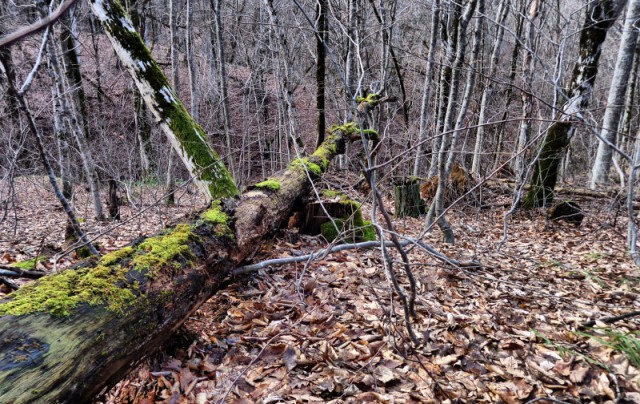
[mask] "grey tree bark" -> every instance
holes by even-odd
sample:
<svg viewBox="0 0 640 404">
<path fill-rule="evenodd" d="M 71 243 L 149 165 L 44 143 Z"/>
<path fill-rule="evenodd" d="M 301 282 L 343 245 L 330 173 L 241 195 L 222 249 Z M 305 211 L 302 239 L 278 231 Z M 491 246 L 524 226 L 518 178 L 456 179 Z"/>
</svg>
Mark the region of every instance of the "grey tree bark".
<svg viewBox="0 0 640 404">
<path fill-rule="evenodd" d="M 502 0 L 498 9 L 496 17 L 495 39 L 493 48 L 490 59 L 489 66 L 486 76 L 485 84 L 480 103 L 476 133 L 476 139 L 474 149 L 471 169 L 471 173 L 477 178 L 482 177 L 481 166 L 483 151 L 483 145 L 485 141 L 485 126 L 487 123 L 487 109 L 492 96 L 495 85 L 493 77 L 494 77 L 498 68 L 498 63 L 504 35 L 504 22 L 508 14 L 510 0 Z"/>
<path fill-rule="evenodd" d="M 532 0 L 529 6 L 529 10 L 527 16 L 528 21 L 525 42 L 526 53 L 523 62 L 523 77 L 522 104 L 522 115 L 516 147 L 515 163 L 516 183 L 519 186 L 525 179 L 525 153 L 530 137 L 533 94 L 534 90 L 532 84 L 536 61 L 535 56 L 535 43 L 536 21 L 543 0 Z"/>
<path fill-rule="evenodd" d="M 609 144 L 616 144 L 617 133 L 626 98 L 626 94 L 633 63 L 639 27 L 638 22 L 640 15 L 640 0 L 631 0 L 628 6 L 622 37 L 618 51 L 616 65 L 609 91 L 606 110 L 603 120 L 598 149 L 592 170 L 590 188 L 595 189 L 599 186 L 608 184 L 608 175 L 612 162 L 613 150 Z"/>
<path fill-rule="evenodd" d="M 433 81 L 433 75 L 435 64 L 435 57 L 437 40 L 438 26 L 440 18 L 440 0 L 435 0 L 433 4 L 433 8 L 431 12 L 431 31 L 429 37 L 429 48 L 427 58 L 420 114 L 418 144 L 416 150 L 416 155 L 413 170 L 413 176 L 419 177 L 421 170 L 425 158 L 424 154 L 424 150 L 428 137 L 428 131 L 431 97 L 431 85 Z"/>
<path fill-rule="evenodd" d="M 455 57 L 451 73 L 450 90 L 448 98 L 448 103 L 445 116 L 443 121 L 442 136 L 442 140 L 438 154 L 438 187 L 427 216 L 427 221 L 430 222 L 432 215 L 435 216 L 439 227 L 443 233 L 444 243 L 454 243 L 455 239 L 453 231 L 444 214 L 444 197 L 448 179 L 447 162 L 453 139 L 454 125 L 453 119 L 457 112 L 461 112 L 461 108 L 458 105 L 460 81 L 461 72 L 465 57 L 466 47 L 466 31 L 477 4 L 478 0 L 469 0 L 466 4 L 464 10 L 460 15 L 459 19 L 453 22 L 457 27 L 455 36 L 453 39 L 453 46 L 455 50 Z"/>
<path fill-rule="evenodd" d="M 615 22 L 626 2 L 625 0 L 601 0 L 591 2 L 586 8 L 585 21 L 580 36 L 579 57 L 574 67 L 567 101 L 562 107 L 555 121 L 549 128 L 541 145 L 531 181 L 529 191 L 524 201 L 524 207 L 529 209 L 551 203 L 554 197 L 554 191 L 558 177 L 559 164 L 562 160 L 565 150 L 573 135 L 575 128 L 575 123 L 581 119 L 583 113 L 589 104 L 589 99 L 597 76 L 602 47 L 609 29 Z"/>
</svg>

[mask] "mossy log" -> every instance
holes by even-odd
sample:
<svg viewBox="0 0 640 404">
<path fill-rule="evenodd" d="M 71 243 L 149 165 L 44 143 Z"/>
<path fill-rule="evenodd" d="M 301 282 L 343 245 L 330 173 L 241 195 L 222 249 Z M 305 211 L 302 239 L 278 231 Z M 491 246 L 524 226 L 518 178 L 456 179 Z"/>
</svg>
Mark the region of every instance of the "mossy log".
<svg viewBox="0 0 640 404">
<path fill-rule="evenodd" d="M 190 222 L 179 225 L 159 235 L 85 263 L 81 267 L 45 277 L 0 301 L 0 403 L 75 403 L 90 402 L 103 388 L 114 384 L 142 357 L 156 349 L 205 301 L 220 288 L 224 278 L 254 252 L 267 237 L 284 223 L 301 197 L 309 192 L 311 180 L 320 175 L 328 168 L 330 159 L 344 150 L 343 132 L 335 129 L 312 156 L 294 161 L 286 170 L 270 179 L 270 186 L 256 186 L 236 200 L 217 202 Z"/>
</svg>

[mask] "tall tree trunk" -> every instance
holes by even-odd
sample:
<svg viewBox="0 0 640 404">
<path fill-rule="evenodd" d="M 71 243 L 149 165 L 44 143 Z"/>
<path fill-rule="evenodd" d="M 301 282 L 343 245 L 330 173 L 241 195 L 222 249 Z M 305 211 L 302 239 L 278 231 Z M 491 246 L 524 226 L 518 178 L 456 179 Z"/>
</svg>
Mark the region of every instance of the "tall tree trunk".
<svg viewBox="0 0 640 404">
<path fill-rule="evenodd" d="M 325 99 L 326 54 L 326 44 L 328 37 L 327 9 L 328 7 L 327 0 L 318 0 L 316 7 L 317 9 L 316 20 L 317 24 L 316 31 L 316 53 L 317 57 L 316 64 L 316 93 L 317 123 L 317 128 L 318 132 L 317 136 L 316 147 L 319 147 L 324 140 L 325 136 L 326 126 Z"/>
<path fill-rule="evenodd" d="M 626 91 L 629 84 L 629 78 L 632 69 L 638 33 L 637 23 L 640 16 L 640 0 L 631 0 L 628 7 L 621 41 L 618 51 L 616 65 L 609 91 L 606 109 L 600 134 L 601 138 L 592 170 L 590 188 L 595 189 L 600 185 L 605 185 L 608 181 L 608 174 L 611 166 L 613 149 L 609 144 L 617 145 L 616 141 L 619 124 L 626 100 Z"/>
<path fill-rule="evenodd" d="M 197 64 L 194 49 L 193 36 L 193 4 L 194 0 L 187 0 L 187 8 L 186 31 L 185 35 L 186 39 L 186 56 L 188 68 L 191 106 L 190 111 L 192 118 L 197 122 L 199 122 L 199 87 L 196 76 L 197 72 Z"/>
<path fill-rule="evenodd" d="M 75 233 L 82 242 L 86 244 L 92 254 L 99 256 L 98 252 L 87 238 L 81 228 L 69 201 L 64 196 L 56 180 L 54 171 L 45 152 L 44 144 L 41 133 L 36 126 L 34 117 L 30 110 L 26 100 L 24 94 L 18 92 L 15 86 L 15 78 L 13 71 L 10 67 L 12 63 L 9 59 L 4 58 L 10 54 L 4 52 L 0 52 L 0 63 L 4 70 L 11 93 L 14 94 L 15 99 L 18 103 L 18 107 L 25 117 L 27 121 L 27 127 L 34 137 L 39 156 L 47 174 L 50 183 L 60 203 L 72 226 Z"/>
<path fill-rule="evenodd" d="M 513 48 L 511 56 L 510 71 L 504 97 L 503 106 L 503 112 L 496 129 L 496 142 L 495 156 L 491 170 L 495 170 L 503 163 L 502 156 L 504 135 L 506 128 L 506 122 L 509 115 L 509 106 L 512 104 L 514 83 L 516 77 L 519 57 L 522 46 L 522 40 L 517 40 Z M 524 17 L 526 9 L 526 4 L 524 1 L 521 10 L 516 15 L 517 22 L 515 32 L 516 38 L 521 38 L 524 27 Z"/>
<path fill-rule="evenodd" d="M 465 84 L 465 89 L 463 97 L 454 126 L 451 144 L 449 148 L 445 171 L 447 178 L 451 172 L 453 166 L 456 159 L 456 151 L 469 107 L 474 89 L 478 68 L 482 39 L 483 24 L 485 17 L 485 4 L 484 0 L 477 0 L 477 9 L 476 24 L 474 30 L 474 36 L 472 50 L 470 57 L 470 65 L 468 69 Z"/>
<path fill-rule="evenodd" d="M 226 159 L 229 169 L 233 176 L 237 176 L 236 169 L 236 164 L 234 160 L 232 128 L 230 115 L 230 111 L 228 91 L 228 77 L 226 69 L 226 64 L 224 48 L 223 28 L 222 23 L 221 12 L 222 4 L 221 0 L 211 0 L 214 11 L 217 53 L 218 69 L 218 75 L 220 82 L 221 103 L 223 115 L 223 120 L 227 153 L 228 158 Z"/>
<path fill-rule="evenodd" d="M 293 76 L 291 69 L 292 60 L 286 35 L 283 31 L 273 4 L 273 0 L 262 0 L 269 15 L 272 28 L 271 30 L 277 54 L 274 58 L 275 70 L 275 74 L 282 100 L 282 107 L 284 112 L 283 123 L 287 138 L 287 145 L 289 149 L 293 148 L 296 154 L 304 152 L 304 144 L 298 132 L 297 118 L 295 101 L 293 95 L 294 91 L 294 87 L 292 82 Z"/>
<path fill-rule="evenodd" d="M 535 57 L 535 37 L 536 25 L 535 21 L 538 16 L 542 4 L 542 0 L 531 0 L 527 17 L 528 21 L 525 42 L 525 46 L 527 50 L 523 62 L 523 75 L 522 106 L 522 114 L 516 146 L 515 165 L 516 181 L 517 187 L 526 180 L 525 175 L 525 163 L 526 157 L 525 152 L 530 139 L 531 127 L 531 120 L 533 96 L 533 79 L 536 61 Z"/>
<path fill-rule="evenodd" d="M 132 28 L 131 23 L 124 10 L 116 0 L 88 0 L 94 13 L 100 20 L 116 52 L 128 69 L 145 101 L 148 108 L 152 113 L 163 131 L 204 196 L 210 199 L 235 195 L 238 191 L 229 173 L 216 152 L 207 143 L 204 131 L 191 117 L 172 89 L 166 77 L 149 52 L 138 33 Z"/>
<path fill-rule="evenodd" d="M 454 116 L 459 110 L 458 102 L 461 70 L 464 62 L 466 47 L 466 30 L 473 14 L 478 0 L 469 0 L 466 5 L 464 11 L 454 23 L 457 27 L 454 39 L 455 55 L 454 64 L 453 62 L 447 109 L 443 122 L 442 140 L 438 156 L 438 187 L 433 201 L 428 214 L 428 218 L 434 215 L 440 228 L 443 233 L 445 243 L 454 243 L 455 237 L 452 229 L 445 217 L 444 212 L 444 199 L 448 178 L 447 166 L 448 154 L 451 147 L 453 136 L 452 129 Z"/>
<path fill-rule="evenodd" d="M 471 168 L 471 172 L 476 178 L 480 178 L 482 174 L 481 169 L 481 165 L 483 153 L 483 145 L 485 141 L 485 126 L 487 123 L 487 109 L 492 98 L 494 87 L 494 77 L 498 68 L 499 57 L 504 35 L 504 22 L 508 13 L 510 0 L 502 0 L 498 9 L 496 19 L 496 30 L 494 44 L 489 64 L 489 68 L 486 74 L 485 84 L 480 103 L 475 143 Z"/>
<path fill-rule="evenodd" d="M 359 30 L 357 29 L 358 21 L 358 0 L 347 0 L 348 13 L 347 22 L 347 32 L 346 45 L 347 49 L 345 75 L 345 91 L 347 100 L 346 116 L 343 123 L 347 123 L 353 119 L 353 111 L 352 104 L 355 100 L 357 88 L 357 60 L 360 48 Z M 347 144 L 347 152 L 338 156 L 338 170 L 346 170 L 348 165 L 348 150 L 349 146 Z"/>
<path fill-rule="evenodd" d="M 47 49 L 48 59 L 51 75 L 55 88 L 55 96 L 59 111 L 66 127 L 66 131 L 72 135 L 76 142 L 83 166 L 86 181 L 93 201 L 94 211 L 97 220 L 101 221 L 105 220 L 98 182 L 96 172 L 95 164 L 88 144 L 86 134 L 82 129 L 78 121 L 76 111 L 71 107 L 72 103 L 69 99 L 69 95 L 66 89 L 65 80 L 58 61 L 58 54 L 54 41 L 49 41 Z"/>
<path fill-rule="evenodd" d="M 461 3 L 450 3 L 448 13 L 441 15 L 443 21 L 441 21 L 442 29 L 442 37 L 446 39 L 446 49 L 438 83 L 439 87 L 438 94 L 439 92 L 436 120 L 436 135 L 433 140 L 432 145 L 432 154 L 430 166 L 428 173 L 429 177 L 436 175 L 439 168 L 439 153 L 443 140 L 441 135 L 444 131 L 446 112 L 449 105 L 449 98 L 452 80 L 453 70 L 453 65 L 455 61 L 457 41 L 460 17 L 462 7 Z"/>
<path fill-rule="evenodd" d="M 431 85 L 433 81 L 432 77 L 434 72 L 435 62 L 435 57 L 438 28 L 438 24 L 440 20 L 440 0 L 435 0 L 433 6 L 431 13 L 431 31 L 429 37 L 429 48 L 427 56 L 427 61 L 424 80 L 419 124 L 419 128 L 418 145 L 416 149 L 416 156 L 414 161 L 413 176 L 419 178 L 424 159 L 424 148 L 428 138 L 428 131 L 431 97 Z"/>
<path fill-rule="evenodd" d="M 608 30 L 614 23 L 625 4 L 625 0 L 601 0 L 590 2 L 586 9 L 586 16 L 584 25 L 580 35 L 579 57 L 573 71 L 568 98 L 557 118 L 555 123 L 550 126 L 540 147 L 528 193 L 524 201 L 524 207 L 529 209 L 551 203 L 554 197 L 554 190 L 558 176 L 558 169 L 566 148 L 574 132 L 575 124 L 588 106 L 591 93 L 597 74 L 602 49 Z"/>
</svg>

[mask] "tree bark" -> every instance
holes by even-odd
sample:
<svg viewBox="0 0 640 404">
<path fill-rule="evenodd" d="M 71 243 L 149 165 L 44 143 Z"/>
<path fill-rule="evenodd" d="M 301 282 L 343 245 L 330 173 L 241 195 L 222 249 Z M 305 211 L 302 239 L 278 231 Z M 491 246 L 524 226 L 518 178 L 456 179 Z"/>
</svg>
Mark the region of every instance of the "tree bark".
<svg viewBox="0 0 640 404">
<path fill-rule="evenodd" d="M 218 155 L 207 143 L 205 132 L 191 117 L 172 89 L 166 77 L 147 49 L 138 33 L 134 29 L 131 22 L 121 5 L 114 0 L 88 0 L 93 12 L 101 22 L 116 52 L 131 74 L 149 109 L 191 175 L 195 178 L 195 182 L 206 198 L 213 199 L 236 195 L 238 191 L 227 169 Z"/>
<path fill-rule="evenodd" d="M 317 123 L 317 128 L 318 132 L 317 136 L 316 147 L 319 147 L 324 140 L 326 128 L 325 95 L 326 59 L 327 54 L 325 46 L 328 36 L 327 9 L 328 7 L 327 0 L 319 0 L 316 6 L 317 10 L 316 21 L 317 21 L 316 44 L 316 51 L 317 55 L 316 66 L 316 93 Z"/>
<path fill-rule="evenodd" d="M 536 29 L 536 21 L 543 0 L 532 0 L 529 7 L 527 30 L 525 41 L 525 45 L 527 49 L 523 63 L 523 88 L 521 96 L 522 98 L 522 115 L 516 147 L 515 164 L 516 182 L 518 185 L 525 181 L 525 151 L 529 142 L 531 130 L 531 118 L 533 106 L 533 83 L 536 61 L 535 57 L 536 47 L 535 35 Z"/>
<path fill-rule="evenodd" d="M 435 65 L 435 56 L 437 39 L 438 25 L 440 18 L 440 0 L 435 0 L 433 5 L 431 23 L 431 30 L 429 38 L 429 48 L 427 56 L 427 62 L 423 87 L 419 126 L 419 136 L 413 170 L 413 176 L 418 177 L 420 174 L 424 159 L 424 151 L 425 144 L 428 138 L 428 132 L 429 106 L 431 102 L 431 89 L 432 77 Z"/>
<path fill-rule="evenodd" d="M 471 169 L 471 173 L 477 178 L 481 178 L 481 165 L 484 141 L 485 125 L 487 122 L 487 111 L 488 105 L 493 95 L 494 83 L 493 77 L 498 69 L 498 62 L 504 35 L 504 22 L 508 14 L 509 8 L 508 0 L 502 0 L 498 9 L 496 17 L 496 32 L 494 46 L 492 52 L 485 86 L 482 95 L 479 110 L 475 144 Z"/>
<path fill-rule="evenodd" d="M 622 0 L 600 0 L 589 4 L 586 10 L 585 22 L 580 36 L 579 57 L 573 71 L 568 100 L 563 106 L 555 123 L 549 128 L 540 148 L 531 182 L 531 187 L 524 201 L 524 207 L 529 209 L 548 204 L 553 201 L 554 191 L 558 176 L 558 169 L 566 148 L 574 132 L 575 124 L 589 104 L 589 100 L 596 77 L 603 44 L 608 30 L 614 23 L 626 2 Z"/>
<path fill-rule="evenodd" d="M 104 256 L 99 261 L 87 262 L 80 267 L 45 277 L 0 301 L 0 402 L 23 403 L 38 402 L 67 403 L 90 402 L 98 392 L 118 381 L 135 361 L 157 348 L 205 301 L 220 288 L 224 278 L 258 248 L 265 238 L 285 222 L 302 196 L 309 192 L 312 179 L 319 177 L 328 167 L 330 159 L 344 150 L 345 139 L 350 134 L 338 129 L 328 135 L 324 144 L 310 157 L 296 160 L 285 170 L 270 180 L 270 187 L 261 182 L 242 195 L 235 209 L 221 207 L 235 204 L 217 201 L 192 223 L 179 225 L 159 235 Z"/>
<path fill-rule="evenodd" d="M 618 144 L 616 140 L 619 123 L 624 107 L 626 96 L 626 92 L 633 63 L 638 34 L 637 21 L 640 14 L 640 0 L 632 0 L 629 4 L 620 45 L 618 52 L 616 64 L 608 96 L 607 105 L 600 135 L 605 140 L 600 140 L 592 172 L 590 188 L 595 190 L 598 185 L 606 185 L 608 181 L 608 175 L 612 161 L 613 148 L 609 144 Z"/>
</svg>

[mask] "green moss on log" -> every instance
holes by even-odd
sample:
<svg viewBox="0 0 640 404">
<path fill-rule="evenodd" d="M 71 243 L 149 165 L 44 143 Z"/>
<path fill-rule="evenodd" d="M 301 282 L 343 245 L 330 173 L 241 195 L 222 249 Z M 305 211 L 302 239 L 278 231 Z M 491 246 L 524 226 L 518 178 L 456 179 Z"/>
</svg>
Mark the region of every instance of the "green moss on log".
<svg viewBox="0 0 640 404">
<path fill-rule="evenodd" d="M 35 258 L 22 261 L 13 263 L 8 266 L 18 268 L 20 269 L 25 270 L 33 270 L 36 268 L 37 262 L 45 261 L 47 257 L 37 257 L 39 258 Z"/>
<path fill-rule="evenodd" d="M 173 229 L 167 234 L 149 238 L 138 246 L 138 253 L 132 257 L 133 268 L 139 271 L 150 271 L 151 276 L 154 268 L 159 268 L 165 266 L 180 257 L 190 261 L 193 257 L 189 244 L 190 241 L 194 241 L 198 238 L 192 231 L 192 227 L 187 224 L 180 224 Z M 178 265 L 174 261 L 174 265 Z"/>
<path fill-rule="evenodd" d="M 0 303 L 0 315 L 10 315 L 19 316 L 39 312 L 45 312 L 55 316 L 68 316 L 80 303 L 86 303 L 90 305 L 105 305 L 108 310 L 119 313 L 137 297 L 126 285 L 126 277 L 127 269 L 118 265 L 110 267 L 100 263 L 93 269 L 86 268 L 75 270 L 71 269 L 54 275 L 44 277 L 34 283 L 24 286 L 10 295 L 10 300 Z"/>
<path fill-rule="evenodd" d="M 101 257 L 100 262 L 104 265 L 109 266 L 114 264 L 117 262 L 130 257 L 135 251 L 134 247 L 127 246 L 120 249 L 106 254 Z"/>
<path fill-rule="evenodd" d="M 307 171 L 313 174 L 313 176 L 318 177 L 322 174 L 323 168 L 318 164 L 305 157 L 306 158 L 298 158 L 294 160 L 290 164 L 290 168 L 297 170 Z M 328 162 L 327 160 L 326 166 L 328 166 Z"/>
<path fill-rule="evenodd" d="M 234 234 L 229 225 L 229 217 L 222 209 L 219 201 L 214 201 L 209 209 L 204 212 L 200 215 L 200 219 L 210 224 L 215 226 L 215 234 L 220 237 L 225 236 L 232 238 L 234 238 Z"/>
<path fill-rule="evenodd" d="M 359 242 L 376 240 L 376 234 L 375 227 L 368 221 L 362 221 L 360 225 L 355 225 L 355 219 L 353 228 L 351 228 L 349 221 L 341 219 L 334 219 L 333 223 L 331 221 L 324 223 L 320 226 L 322 235 L 328 242 L 332 242 L 337 239 L 340 234 L 345 233 L 344 239 L 350 242 Z"/>
<path fill-rule="evenodd" d="M 352 199 L 347 195 L 343 193 L 328 189 L 323 191 L 322 194 L 324 197 L 333 199 L 337 198 L 340 204 L 351 206 L 351 216 L 342 218 L 334 219 L 335 226 L 331 221 L 324 223 L 320 226 L 321 234 L 330 242 L 334 241 L 341 232 L 346 232 L 346 239 L 352 242 L 371 241 L 376 239 L 376 234 L 375 229 L 370 222 L 364 220 L 360 203 Z"/>
<path fill-rule="evenodd" d="M 266 180 L 255 184 L 255 187 L 260 188 L 266 188 L 276 192 L 280 190 L 281 186 L 280 182 L 274 179 L 268 179 Z"/>
</svg>

